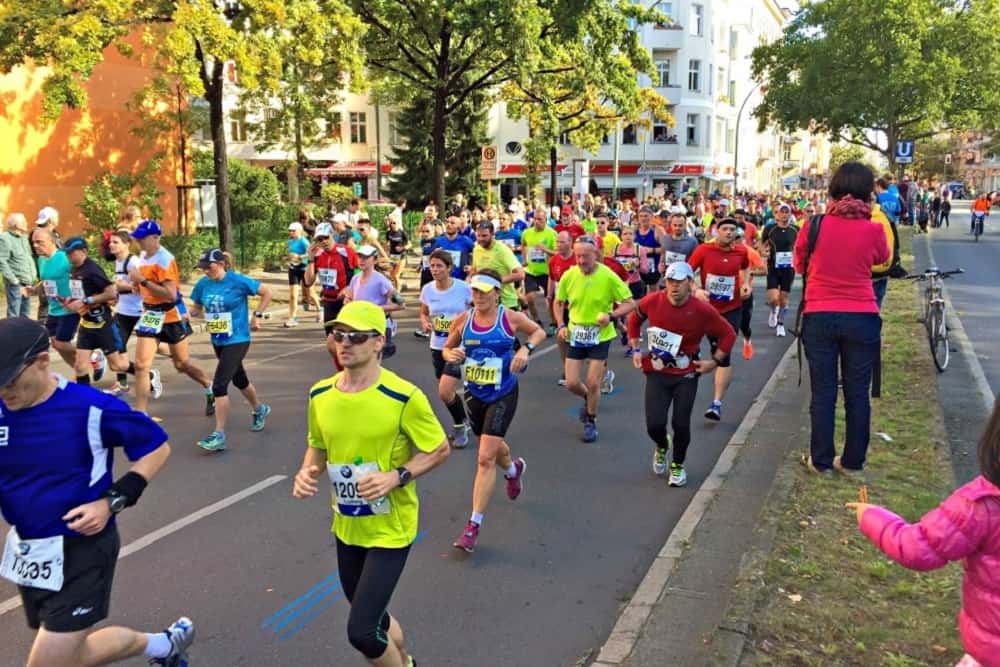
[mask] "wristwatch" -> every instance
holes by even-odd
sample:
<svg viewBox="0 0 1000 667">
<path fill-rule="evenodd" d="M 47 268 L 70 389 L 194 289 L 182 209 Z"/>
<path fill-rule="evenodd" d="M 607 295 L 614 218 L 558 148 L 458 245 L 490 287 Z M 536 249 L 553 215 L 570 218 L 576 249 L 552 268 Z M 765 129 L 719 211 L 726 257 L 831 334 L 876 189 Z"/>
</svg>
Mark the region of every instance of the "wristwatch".
<svg viewBox="0 0 1000 667">
<path fill-rule="evenodd" d="M 126 497 L 111 490 L 109 490 L 105 496 L 108 501 L 110 509 L 113 514 L 118 514 L 126 508 L 128 502 Z"/>
<path fill-rule="evenodd" d="M 395 469 L 399 476 L 399 486 L 402 487 L 411 481 L 412 477 L 412 473 L 408 469 L 404 467 L 399 467 Z"/>
<path fill-rule="evenodd" d="M 253 314 L 254 317 L 260 319 L 262 319 L 264 314 L 259 311 L 255 311 Z"/>
<path fill-rule="evenodd" d="M 528 350 L 529 355 L 533 353 L 535 350 L 537 346 L 529 341 L 525 343 L 524 347 Z"/>
</svg>

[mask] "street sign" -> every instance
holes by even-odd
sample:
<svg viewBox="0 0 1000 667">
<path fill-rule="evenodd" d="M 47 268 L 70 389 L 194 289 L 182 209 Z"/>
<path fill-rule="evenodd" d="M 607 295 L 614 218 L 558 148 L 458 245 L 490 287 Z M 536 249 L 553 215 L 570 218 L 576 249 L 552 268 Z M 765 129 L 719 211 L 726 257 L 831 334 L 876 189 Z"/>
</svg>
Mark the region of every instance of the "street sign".
<svg viewBox="0 0 1000 667">
<path fill-rule="evenodd" d="M 914 141 L 897 141 L 895 151 L 895 161 L 899 164 L 907 164 L 913 162 L 914 152 Z"/>
<path fill-rule="evenodd" d="M 481 151 L 480 176 L 481 180 L 489 181 L 496 180 L 498 176 L 498 151 L 496 146 L 492 145 L 488 146 L 482 146 Z"/>
<path fill-rule="evenodd" d="M 944 155 L 944 164 L 948 165 L 952 163 L 952 155 L 949 153 Z"/>
</svg>

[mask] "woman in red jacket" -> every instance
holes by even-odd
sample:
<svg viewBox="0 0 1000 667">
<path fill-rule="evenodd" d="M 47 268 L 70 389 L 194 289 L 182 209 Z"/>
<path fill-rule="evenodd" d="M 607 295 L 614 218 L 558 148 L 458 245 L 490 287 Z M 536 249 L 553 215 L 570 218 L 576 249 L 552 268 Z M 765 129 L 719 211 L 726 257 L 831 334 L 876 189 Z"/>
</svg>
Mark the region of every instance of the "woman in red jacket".
<svg viewBox="0 0 1000 667">
<path fill-rule="evenodd" d="M 886 262 L 890 252 L 881 226 L 871 221 L 871 210 L 874 176 L 869 168 L 857 162 L 849 162 L 842 165 L 832 177 L 829 188 L 830 199 L 811 256 L 807 252 L 811 222 L 806 223 L 796 239 L 793 261 L 796 272 L 806 275 L 805 308 L 801 335 L 810 371 L 811 397 L 810 455 L 802 461 L 814 472 L 830 474 L 833 468 L 846 473 L 860 471 L 864 466 L 870 435 L 870 407 L 869 394 L 873 367 L 880 345 L 881 321 L 871 278 L 871 266 Z M 842 371 L 846 418 L 846 438 L 842 456 L 837 456 L 834 444 L 834 418 L 838 386 L 838 371 Z"/>
</svg>

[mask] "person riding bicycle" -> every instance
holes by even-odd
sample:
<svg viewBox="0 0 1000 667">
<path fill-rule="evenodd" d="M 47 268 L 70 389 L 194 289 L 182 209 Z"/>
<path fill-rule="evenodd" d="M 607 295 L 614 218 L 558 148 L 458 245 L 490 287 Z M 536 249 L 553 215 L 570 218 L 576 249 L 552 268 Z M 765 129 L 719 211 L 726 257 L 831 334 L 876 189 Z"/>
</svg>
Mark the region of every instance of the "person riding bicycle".
<svg viewBox="0 0 1000 667">
<path fill-rule="evenodd" d="M 987 194 L 980 194 L 973 203 L 971 209 L 971 226 L 970 233 L 975 234 L 977 221 L 980 226 L 980 233 L 982 233 L 982 225 L 989 214 L 990 205 L 990 201 Z"/>
</svg>

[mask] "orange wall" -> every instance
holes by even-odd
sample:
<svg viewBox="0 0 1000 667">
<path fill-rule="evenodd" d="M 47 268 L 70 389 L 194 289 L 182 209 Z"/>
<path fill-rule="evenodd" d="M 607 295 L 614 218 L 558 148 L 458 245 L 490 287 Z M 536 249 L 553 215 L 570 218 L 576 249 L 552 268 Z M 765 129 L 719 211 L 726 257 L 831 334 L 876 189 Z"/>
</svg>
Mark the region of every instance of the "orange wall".
<svg viewBox="0 0 1000 667">
<path fill-rule="evenodd" d="M 86 86 L 89 104 L 84 110 L 67 110 L 54 122 L 43 121 L 41 86 L 46 70 L 20 66 L 0 79 L 0 146 L 4 147 L 0 164 L 0 212 L 21 211 L 33 222 L 39 209 L 48 204 L 60 211 L 60 231 L 64 238 L 88 227 L 77 205 L 83 199 L 83 189 L 100 170 L 122 173 L 138 166 L 152 154 L 130 130 L 139 122 L 139 115 L 125 107 L 134 94 L 151 79 L 152 71 L 136 59 L 125 59 L 112 47 L 105 51 L 105 60 L 96 69 Z M 176 131 L 158 141 L 166 156 L 157 177 L 164 227 L 170 234 L 178 230 L 176 186 L 181 180 Z"/>
</svg>

